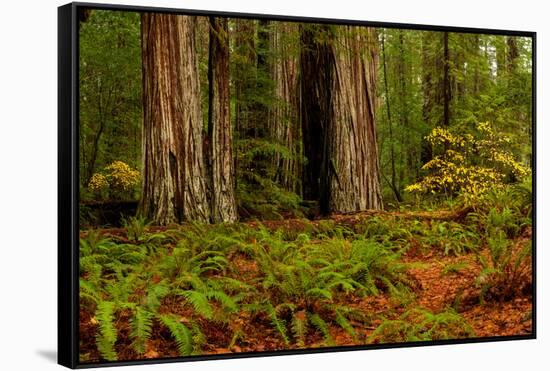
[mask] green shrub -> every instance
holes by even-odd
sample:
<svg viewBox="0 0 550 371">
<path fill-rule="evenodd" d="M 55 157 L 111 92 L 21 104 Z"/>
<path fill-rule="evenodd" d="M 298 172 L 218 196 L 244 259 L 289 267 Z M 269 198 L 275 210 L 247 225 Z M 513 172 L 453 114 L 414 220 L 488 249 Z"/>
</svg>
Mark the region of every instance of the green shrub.
<svg viewBox="0 0 550 371">
<path fill-rule="evenodd" d="M 515 251 L 513 250 L 514 242 L 506 239 L 506 232 L 497 229 L 492 235 L 488 237 L 489 255 L 488 259 L 484 256 L 480 254 L 478 257 L 483 269 L 476 280 L 476 285 L 481 288 L 480 298 L 481 302 L 488 300 L 496 300 L 503 301 L 512 299 L 531 289 L 532 285 L 531 272 L 531 258 L 532 244 L 530 240 L 526 241 L 524 246 Z"/>
<path fill-rule="evenodd" d="M 134 216 L 136 217 L 131 217 L 127 219 L 122 219 L 122 223 L 123 227 L 127 229 L 127 235 L 128 239 L 134 242 L 138 242 L 142 240 L 148 227 L 152 222 L 147 222 L 146 218 L 141 216 Z"/>
</svg>

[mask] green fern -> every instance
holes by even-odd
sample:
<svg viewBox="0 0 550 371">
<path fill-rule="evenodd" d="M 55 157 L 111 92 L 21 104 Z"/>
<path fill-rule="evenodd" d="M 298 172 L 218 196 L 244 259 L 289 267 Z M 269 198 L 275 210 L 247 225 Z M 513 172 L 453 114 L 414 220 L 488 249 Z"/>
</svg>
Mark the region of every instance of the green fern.
<svg viewBox="0 0 550 371">
<path fill-rule="evenodd" d="M 140 307 L 137 307 L 134 315 L 131 320 L 131 331 L 130 336 L 133 340 L 133 347 L 135 351 L 139 354 L 143 354 L 146 350 L 145 348 L 146 342 L 151 336 L 154 315 L 150 312 Z"/>
<path fill-rule="evenodd" d="M 214 311 L 212 306 L 209 302 L 207 295 L 205 293 L 193 290 L 187 290 L 185 291 L 181 291 L 181 293 L 189 302 L 197 313 L 207 319 L 211 319 L 214 315 Z"/>
<path fill-rule="evenodd" d="M 114 325 L 115 303 L 108 301 L 102 301 L 97 304 L 96 316 L 99 326 L 99 330 L 96 336 L 96 341 L 98 350 L 103 358 L 109 361 L 117 361 L 117 354 L 115 349 L 115 345 L 117 338 L 117 331 Z"/>
<path fill-rule="evenodd" d="M 208 291 L 206 294 L 209 299 L 218 301 L 223 307 L 226 310 L 231 313 L 237 312 L 238 306 L 234 299 L 222 291 L 216 290 L 211 290 L 213 291 Z"/>
<path fill-rule="evenodd" d="M 303 311 L 299 312 L 293 313 L 291 327 L 293 335 L 296 340 L 297 345 L 300 347 L 305 347 L 305 340 L 307 332 L 308 326 L 307 314 Z"/>
<path fill-rule="evenodd" d="M 147 292 L 146 303 L 147 307 L 149 311 L 153 312 L 157 311 L 161 304 L 161 300 L 170 293 L 170 287 L 166 283 L 162 282 L 151 286 Z"/>
<path fill-rule="evenodd" d="M 345 311 L 339 308 L 335 310 L 335 320 L 338 325 L 343 329 L 356 341 L 357 339 L 357 335 L 354 328 L 353 327 L 349 321 L 345 316 L 344 313 Z"/>
<path fill-rule="evenodd" d="M 320 331 L 324 338 L 326 344 L 328 345 L 332 345 L 335 343 L 334 342 L 330 333 L 328 324 L 323 319 L 320 315 L 316 314 L 310 314 L 308 319 L 311 324 L 318 330 Z"/>
<path fill-rule="evenodd" d="M 193 335 L 192 331 L 179 321 L 175 316 L 171 315 L 161 315 L 157 318 L 159 318 L 163 325 L 168 328 L 173 338 L 175 339 L 180 355 L 185 356 L 191 355 L 193 351 Z"/>
<path fill-rule="evenodd" d="M 368 343 L 404 342 L 464 338 L 476 335 L 470 325 L 457 313 L 451 309 L 438 313 L 433 313 L 427 310 L 420 308 L 413 308 L 402 314 L 399 319 L 391 320 L 384 320 L 367 339 Z"/>
<path fill-rule="evenodd" d="M 289 339 L 287 333 L 285 320 L 279 318 L 275 309 L 272 304 L 268 304 L 264 306 L 267 313 L 270 319 L 273 326 L 277 331 L 280 335 L 286 345 L 290 344 L 289 343 Z"/>
</svg>

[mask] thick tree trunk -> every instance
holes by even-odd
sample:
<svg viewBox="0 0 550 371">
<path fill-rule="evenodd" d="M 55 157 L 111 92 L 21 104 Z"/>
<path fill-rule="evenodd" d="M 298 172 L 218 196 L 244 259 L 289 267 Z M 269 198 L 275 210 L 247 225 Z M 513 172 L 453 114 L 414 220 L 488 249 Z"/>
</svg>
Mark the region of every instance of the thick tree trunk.
<svg viewBox="0 0 550 371">
<path fill-rule="evenodd" d="M 287 148 L 290 156 L 282 156 L 276 153 L 271 164 L 277 169 L 276 176 L 276 181 L 289 191 L 300 193 L 300 166 L 301 148 L 300 141 L 301 137 L 298 123 L 297 80 L 297 59 L 289 47 L 289 40 L 297 34 L 297 26 L 293 24 L 276 24 L 270 37 L 271 49 L 274 55 L 271 65 L 271 78 L 274 84 L 274 90 L 275 102 L 269 113 L 269 136 L 277 143 Z"/>
<path fill-rule="evenodd" d="M 142 44 L 144 121 L 143 128 L 143 165 L 142 198 L 140 204 L 140 213 L 162 225 L 187 220 L 209 222 L 209 210 L 206 194 L 205 174 L 202 141 L 202 121 L 198 72 L 195 47 L 194 17 L 163 14 L 143 13 L 141 17 Z"/>
<path fill-rule="evenodd" d="M 331 89 L 334 59 L 328 42 L 320 42 L 319 36 L 329 37 L 329 26 L 319 25 L 301 24 L 300 29 L 300 75 L 299 79 L 300 113 L 300 118 L 302 130 L 303 150 L 306 160 L 303 171 L 303 196 L 304 200 L 319 201 L 320 197 L 320 183 L 323 154 L 325 147 L 324 133 L 328 125 Z"/>
<path fill-rule="evenodd" d="M 346 26 L 337 33 L 333 48 L 335 74 L 332 82 L 331 113 L 327 135 L 327 149 L 328 159 L 326 163 L 327 177 L 326 176 L 328 205 L 329 211 L 346 212 L 382 208 L 382 200 L 379 182 L 379 164 L 375 125 L 376 95 L 376 80 L 378 59 L 377 42 L 374 30 L 357 27 Z"/>
<path fill-rule="evenodd" d="M 210 191 L 211 218 L 213 222 L 232 222 L 238 219 L 235 197 L 234 182 L 235 175 L 232 151 L 232 127 L 230 117 L 229 55 L 228 22 L 226 18 L 210 18 L 210 30 L 208 78 L 209 82 L 209 103 L 208 124 L 209 142 L 208 155 Z"/>
<path fill-rule="evenodd" d="M 304 143 L 304 151 L 308 159 L 305 177 L 306 184 L 309 188 L 303 187 L 310 197 L 317 191 L 322 212 L 345 212 L 382 208 L 382 200 L 379 182 L 379 169 L 375 122 L 377 54 L 376 39 L 373 30 L 356 27 L 345 27 L 336 34 L 329 28 L 322 26 L 316 29 L 308 26 L 302 28 L 301 79 L 301 108 Z"/>
</svg>

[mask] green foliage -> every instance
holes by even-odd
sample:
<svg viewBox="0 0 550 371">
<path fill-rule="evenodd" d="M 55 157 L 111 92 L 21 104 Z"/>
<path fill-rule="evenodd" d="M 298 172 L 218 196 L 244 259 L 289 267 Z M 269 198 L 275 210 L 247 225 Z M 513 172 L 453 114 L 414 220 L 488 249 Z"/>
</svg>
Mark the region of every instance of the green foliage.
<svg viewBox="0 0 550 371">
<path fill-rule="evenodd" d="M 145 346 L 147 340 L 150 338 L 152 331 L 154 314 L 140 307 L 137 307 L 134 315 L 131 320 L 131 331 L 130 336 L 133 340 L 133 347 L 135 351 L 139 354 L 143 354 L 146 350 Z"/>
<path fill-rule="evenodd" d="M 421 168 L 430 172 L 419 182 L 409 186 L 405 189 L 410 192 L 441 194 L 451 196 L 461 193 L 465 196 L 469 196 L 476 200 L 496 186 L 502 185 L 506 177 L 524 178 L 530 174 L 530 169 L 518 161 L 508 149 L 511 139 L 507 136 L 498 133 L 487 122 L 476 125 L 474 135 L 468 133 L 463 135 L 453 133 L 447 129 L 438 127 L 433 129 L 426 139 L 432 147 L 439 148 L 442 154 L 436 156 Z"/>
<path fill-rule="evenodd" d="M 530 240 L 524 241 L 515 251 L 513 243 L 506 239 L 506 233 L 502 230 L 497 230 L 488 237 L 489 253 L 489 259 L 483 255 L 479 254 L 479 260 L 483 268 L 476 280 L 476 284 L 481 290 L 480 297 L 481 303 L 488 299 L 501 301 L 510 300 L 531 289 L 532 285 L 530 260 L 531 258 L 532 244 Z"/>
<path fill-rule="evenodd" d="M 433 313 L 427 310 L 420 308 L 414 308 L 407 311 L 397 320 L 384 320 L 368 338 L 368 343 L 395 343 L 421 341 L 441 340 L 448 339 L 457 339 L 467 337 L 474 335 L 473 330 L 461 316 L 451 309 L 438 313 Z"/>
<path fill-rule="evenodd" d="M 131 199 L 138 192 L 137 187 L 140 183 L 140 174 L 138 170 L 133 169 L 127 164 L 122 161 L 117 160 L 106 166 L 102 172 L 94 173 L 91 177 L 88 184 L 88 189 L 94 193 L 98 199 L 108 197 L 112 199 Z"/>
<path fill-rule="evenodd" d="M 293 313 L 291 327 L 293 336 L 296 340 L 296 344 L 300 347 L 305 347 L 306 336 L 308 331 L 308 321 L 306 313 L 303 311 Z"/>
<path fill-rule="evenodd" d="M 123 226 L 126 228 L 127 232 L 128 239 L 134 242 L 137 242 L 142 240 L 147 229 L 147 228 L 151 223 L 147 221 L 145 217 L 141 216 L 134 216 L 136 217 L 131 217 L 127 219 L 123 219 L 122 222 Z"/>
<path fill-rule="evenodd" d="M 280 319 L 278 315 L 276 310 L 270 302 L 263 307 L 268 316 L 274 328 L 279 334 L 283 340 L 285 344 L 289 345 L 289 339 L 287 333 L 286 324 L 284 320 Z"/>
<path fill-rule="evenodd" d="M 497 132 L 512 140 L 505 148 L 522 164 L 528 164 L 532 155 L 530 126 L 532 106 L 531 67 L 532 47 L 530 38 L 487 35 L 382 29 L 379 33 L 380 66 L 377 78 L 382 103 L 377 111 L 377 130 L 380 155 L 382 186 L 386 204 L 407 196 L 401 192 L 407 184 L 421 184 L 420 178 L 427 174 L 419 168 L 442 153 L 422 140 L 435 128 L 440 127 L 461 135 L 472 132 L 471 128 L 478 122 L 491 122 Z M 483 154 L 473 153 L 465 160 L 473 165 L 486 166 L 475 162 L 483 159 Z M 470 166 L 469 176 L 479 182 L 484 174 L 479 174 L 476 168 Z M 448 81 L 448 104 L 445 108 L 445 77 Z M 509 43 L 515 44 L 517 55 L 513 61 Z M 444 185 L 434 181 L 432 185 L 437 194 Z M 449 52 L 447 60 L 444 54 L 444 43 L 446 39 Z"/>
<path fill-rule="evenodd" d="M 260 176 L 252 170 L 247 176 L 243 176 L 243 180 L 237 182 L 236 194 L 240 209 L 248 219 L 258 218 L 265 219 L 284 219 L 283 214 L 298 217 L 303 217 L 303 208 L 301 205 L 301 199 L 296 193 L 287 191 L 274 181 L 269 178 Z"/>
<path fill-rule="evenodd" d="M 115 348 L 115 343 L 117 339 L 117 331 L 114 326 L 115 314 L 115 303 L 108 301 L 100 301 L 97 306 L 96 316 L 99 326 L 99 330 L 96 336 L 96 342 L 98 350 L 103 358 L 110 361 L 117 361 L 117 354 Z"/>
<path fill-rule="evenodd" d="M 452 274 L 457 274 L 469 266 L 470 265 L 466 262 L 459 262 L 455 263 L 452 263 L 444 266 L 441 272 L 441 275 L 444 276 Z"/>
<path fill-rule="evenodd" d="M 192 331 L 185 325 L 179 321 L 175 316 L 167 315 L 160 315 L 159 318 L 163 325 L 168 328 L 178 347 L 178 350 L 181 356 L 187 356 L 192 354 L 194 341 Z"/>
<path fill-rule="evenodd" d="M 93 197 L 85 190 L 94 173 L 117 160 L 125 163 L 134 168 L 140 164 L 141 149 L 140 136 L 142 112 L 141 91 L 141 58 L 139 13 L 130 12 L 118 12 L 99 10 L 92 10 L 86 22 L 79 23 L 79 55 L 80 71 L 79 82 L 80 144 L 79 149 L 80 169 L 81 197 Z M 130 196 L 125 191 L 119 196 Z"/>
<path fill-rule="evenodd" d="M 334 342 L 330 333 L 328 325 L 325 321 L 319 314 L 316 313 L 312 314 L 308 317 L 309 322 L 313 325 L 314 329 L 315 328 L 323 335 L 325 342 L 329 346 L 334 344 Z"/>
<path fill-rule="evenodd" d="M 311 334 L 321 335 L 326 345 L 334 344 L 331 329 L 341 328 L 356 342 L 364 341 L 364 333 L 359 330 L 362 325 L 372 326 L 373 317 L 346 303 L 348 299 L 384 295 L 389 301 L 389 314 L 400 307 L 406 311 L 399 319 L 385 320 L 369 338 L 368 342 L 412 341 L 472 336 L 471 328 L 452 310 L 437 314 L 414 309 L 416 285 L 407 272 L 414 265 L 403 263 L 402 255 L 414 245 L 437 249 L 442 253 L 459 255 L 470 252 L 478 253 L 483 269 L 476 282 L 482 293 L 482 300 L 508 300 L 529 290 L 530 246 L 514 247 L 525 231 L 525 201 L 518 197 L 504 207 L 496 207 L 516 191 L 514 186 L 489 195 L 477 210 L 459 221 L 441 220 L 424 221 L 383 215 L 367 218 L 351 227 L 339 226 L 333 221 L 314 223 L 302 221 L 299 230 L 289 233 L 280 228 L 274 231 L 260 224 L 205 225 L 195 224 L 174 227 L 155 235 L 144 232 L 135 234 L 130 243 L 121 243 L 92 230 L 83 235 L 81 240 L 80 295 L 82 308 L 95 315 L 100 325 L 97 335 L 98 348 L 105 359 L 117 357 L 114 346 L 117 340 L 114 324 L 122 313 L 129 317 L 131 345 L 138 354 L 144 354 L 155 325 L 167 328 L 182 354 L 200 354 L 206 341 L 201 329 L 206 324 L 227 326 L 246 316 L 272 329 L 273 333 L 287 346 L 307 347 Z M 466 268 L 465 262 L 444 266 L 441 275 L 455 274 Z M 234 328 L 230 348 L 243 339 L 244 329 Z M 166 312 L 164 303 L 176 303 L 186 314 Z M 489 248 L 489 256 L 482 247 L 486 242 Z"/>
<path fill-rule="evenodd" d="M 469 226 L 454 222 L 441 221 L 443 222 L 432 222 L 431 229 L 426 231 L 425 236 L 422 241 L 429 245 L 443 250 L 446 255 L 460 255 L 467 252 L 476 251 L 480 245 L 480 239 L 478 233 Z"/>
</svg>

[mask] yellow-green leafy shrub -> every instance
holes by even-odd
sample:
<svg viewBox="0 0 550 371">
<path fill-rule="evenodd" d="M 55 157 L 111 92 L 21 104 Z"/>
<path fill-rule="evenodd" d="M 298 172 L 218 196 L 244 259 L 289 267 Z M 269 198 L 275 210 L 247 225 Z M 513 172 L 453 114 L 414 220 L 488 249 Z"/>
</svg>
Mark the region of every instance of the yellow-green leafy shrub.
<svg viewBox="0 0 550 371">
<path fill-rule="evenodd" d="M 467 196 L 479 196 L 484 194 L 492 188 L 503 185 L 508 174 L 517 179 L 524 178 L 530 174 L 530 169 L 515 158 L 509 150 L 511 139 L 505 135 L 497 134 L 488 123 L 481 123 L 476 126 L 475 135 L 469 134 L 456 134 L 445 128 L 437 127 L 425 138 L 433 148 L 441 154 L 435 156 L 421 168 L 429 173 L 419 181 L 405 188 L 409 192 L 454 195 L 460 193 Z"/>
<path fill-rule="evenodd" d="M 131 195 L 132 192 L 140 182 L 140 173 L 137 169 L 132 169 L 129 165 L 122 161 L 114 161 L 103 169 L 103 171 L 93 174 L 88 184 L 88 188 L 97 195 L 103 196 L 107 194 L 112 198 L 123 198 Z"/>
</svg>

